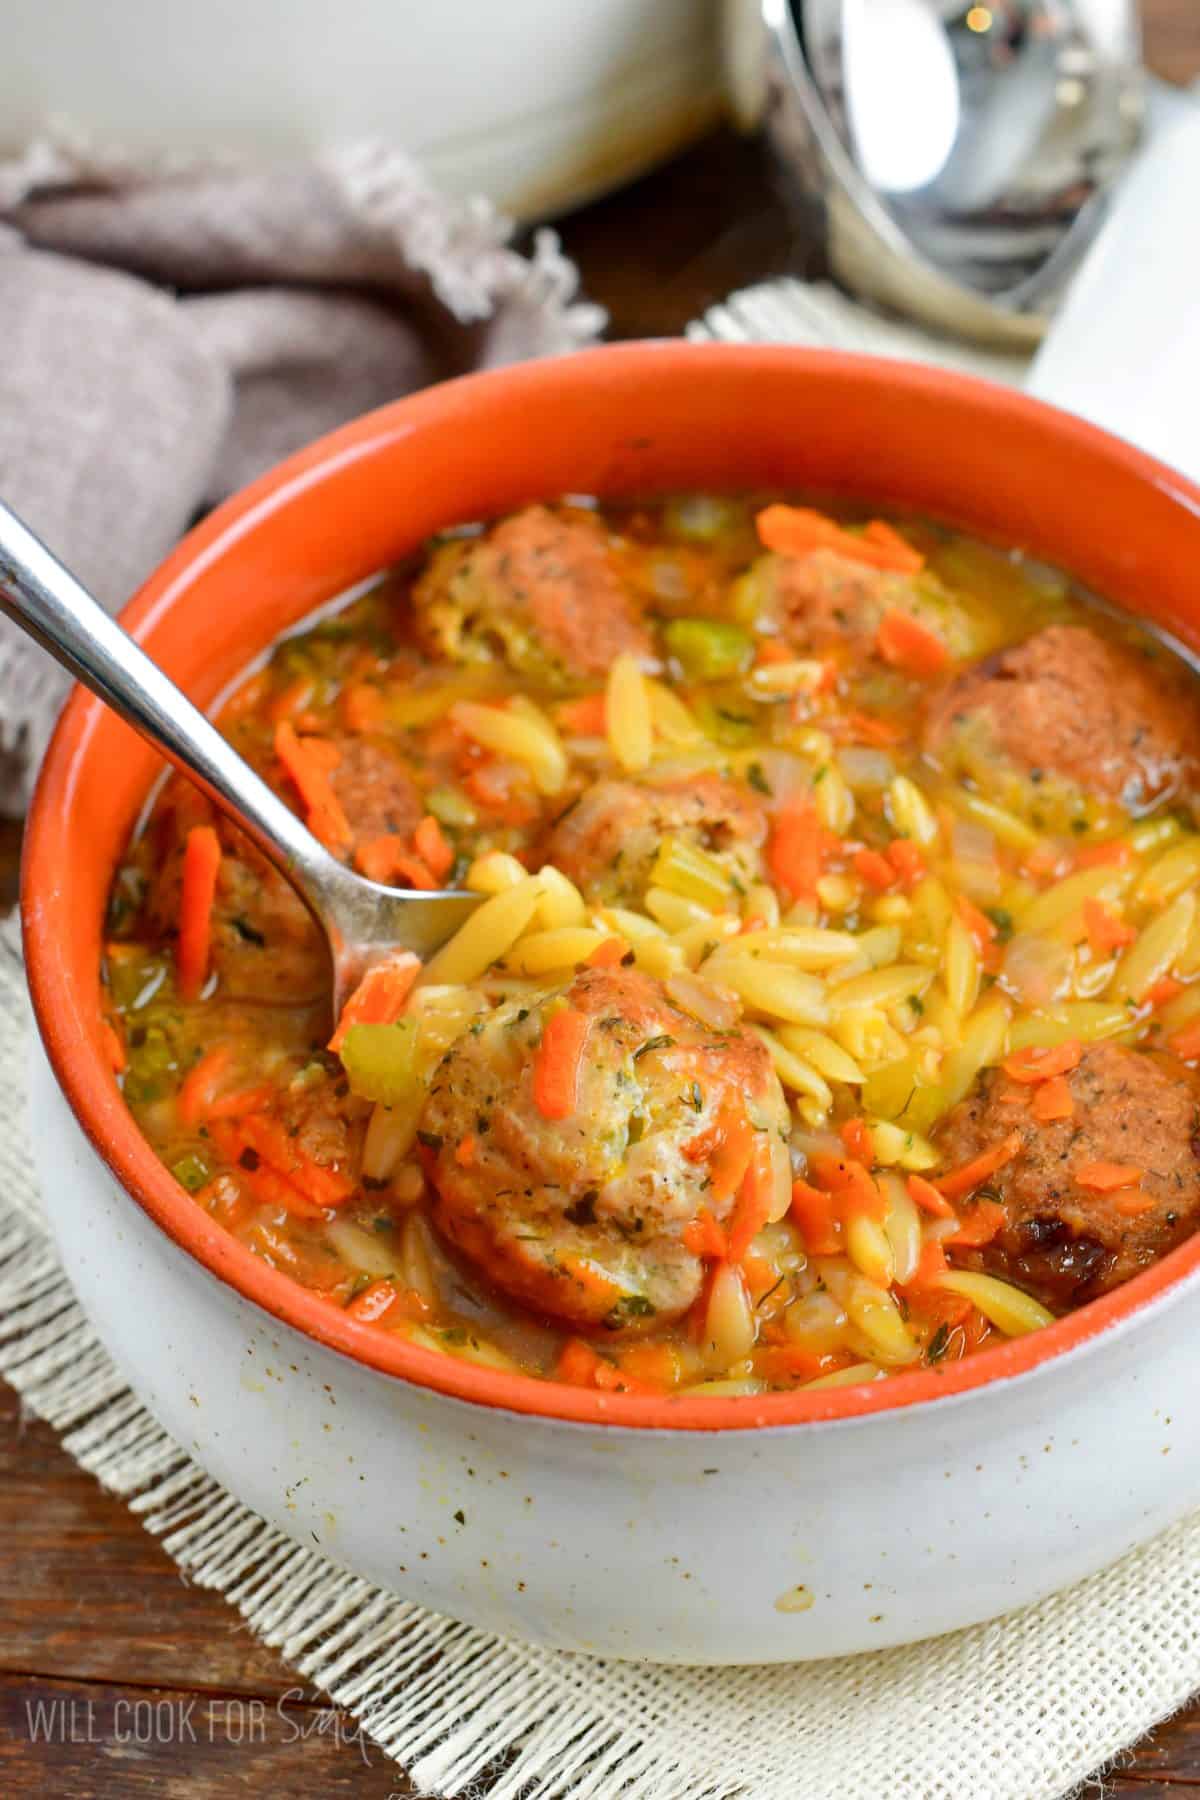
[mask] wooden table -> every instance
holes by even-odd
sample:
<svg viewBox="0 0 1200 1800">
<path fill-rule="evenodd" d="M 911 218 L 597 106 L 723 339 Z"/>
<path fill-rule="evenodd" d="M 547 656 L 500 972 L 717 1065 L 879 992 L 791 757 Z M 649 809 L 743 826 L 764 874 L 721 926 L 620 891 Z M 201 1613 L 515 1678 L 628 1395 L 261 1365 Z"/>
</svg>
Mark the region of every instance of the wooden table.
<svg viewBox="0 0 1200 1800">
<path fill-rule="evenodd" d="M 70 1796 L 85 1800 L 137 1800 L 141 1796 L 217 1800 L 236 1794 L 268 1794 L 272 1800 L 381 1800 L 413 1791 L 377 1751 L 348 1740 L 349 1721 L 337 1724 L 276 1656 L 257 1644 L 223 1600 L 190 1586 L 122 1504 L 104 1495 L 62 1452 L 48 1427 L 22 1419 L 16 1396 L 0 1382 L 0 1793 L 13 1799 Z M 656 175 L 564 222 L 562 235 L 590 294 L 609 307 L 614 336 L 670 335 L 732 288 L 805 264 L 805 247 L 794 242 L 760 147 L 719 134 Z M 1149 1800 L 1200 1788 L 1200 1707 L 1199 1703 L 1143 1743 L 1106 1787 L 1110 1794 Z M 1194 0 L 1144 0 L 1149 55 L 1156 71 L 1180 82 L 1200 74 L 1200 9 Z M 19 831 L 0 824 L 0 896 L 13 897 Z"/>
</svg>

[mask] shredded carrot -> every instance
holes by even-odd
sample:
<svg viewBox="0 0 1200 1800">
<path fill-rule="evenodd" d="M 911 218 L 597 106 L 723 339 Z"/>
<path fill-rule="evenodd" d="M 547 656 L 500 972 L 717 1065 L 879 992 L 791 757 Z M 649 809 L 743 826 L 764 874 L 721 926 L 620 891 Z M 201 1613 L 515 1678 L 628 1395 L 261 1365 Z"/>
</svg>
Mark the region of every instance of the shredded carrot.
<svg viewBox="0 0 1200 1800">
<path fill-rule="evenodd" d="M 678 1363 L 677 1352 L 667 1343 L 635 1342 L 622 1347 L 616 1355 L 621 1375 L 637 1391 L 642 1388 L 657 1391 L 667 1390 L 676 1384 Z"/>
<path fill-rule="evenodd" d="M 955 1217 L 954 1209 L 933 1184 L 924 1177 L 915 1173 L 909 1175 L 906 1184 L 909 1196 L 917 1207 L 936 1217 L 949 1218 Z"/>
<path fill-rule="evenodd" d="M 782 887 L 795 899 L 813 899 L 824 868 L 827 834 L 818 819 L 814 803 L 808 795 L 798 795 L 786 804 L 777 817 L 767 853 L 768 867 L 776 885 Z"/>
<path fill-rule="evenodd" d="M 945 1274 L 948 1267 L 943 1246 L 940 1241 L 932 1239 L 924 1242 L 916 1268 L 907 1286 L 920 1288 L 934 1286 L 941 1275 Z"/>
<path fill-rule="evenodd" d="M 560 729 L 571 735 L 586 736 L 603 736 L 606 729 L 606 698 L 603 691 L 578 699 L 561 702 L 555 710 L 555 720 Z"/>
<path fill-rule="evenodd" d="M 206 1116 L 223 1078 L 234 1059 L 234 1048 L 230 1043 L 219 1044 L 202 1056 L 182 1081 L 176 1097 L 176 1115 L 179 1123 L 186 1127 L 194 1127 Z"/>
<path fill-rule="evenodd" d="M 558 1360 L 555 1371 L 556 1379 L 574 1385 L 589 1387 L 594 1385 L 595 1372 L 601 1360 L 593 1348 L 582 1339 L 572 1337 L 564 1346 Z"/>
<path fill-rule="evenodd" d="M 605 938 L 587 958 L 588 966 L 594 968 L 610 968 L 619 966 L 630 951 L 630 946 L 626 940 L 618 936 Z"/>
<path fill-rule="evenodd" d="M 360 841 L 356 847 L 354 859 L 356 868 L 370 879 L 384 885 L 400 883 L 409 888 L 424 891 L 433 890 L 438 883 L 423 858 L 407 850 L 402 839 L 394 835 L 383 835 Z"/>
<path fill-rule="evenodd" d="M 728 1256 L 731 1262 L 740 1262 L 747 1252 L 752 1241 L 767 1222 L 774 1193 L 774 1175 L 767 1133 L 758 1132 L 753 1146 L 748 1166 L 740 1184 L 729 1223 Z"/>
<path fill-rule="evenodd" d="M 723 1229 L 707 1208 L 702 1207 L 694 1219 L 689 1222 L 683 1233 L 683 1242 L 691 1254 L 704 1259 L 725 1260 L 729 1254 L 729 1244 Z"/>
<path fill-rule="evenodd" d="M 865 1121 L 861 1118 L 851 1118 L 842 1124 L 839 1134 L 849 1155 L 869 1167 L 874 1163 L 874 1150 L 872 1140 Z"/>
<path fill-rule="evenodd" d="M 717 1138 L 709 1158 L 710 1193 L 714 1202 L 720 1203 L 738 1191 L 751 1164 L 757 1135 L 754 1131 L 740 1101 L 727 1098 L 719 1112 Z"/>
<path fill-rule="evenodd" d="M 759 638 L 755 658 L 755 666 L 760 667 L 792 661 L 794 657 L 793 650 L 776 638 Z"/>
<path fill-rule="evenodd" d="M 955 907 L 963 924 L 973 939 L 977 952 L 983 957 L 997 936 L 997 927 L 989 917 L 964 894 L 960 894 L 955 901 Z"/>
<path fill-rule="evenodd" d="M 985 1199 L 977 1202 L 970 1211 L 962 1216 L 955 1231 L 941 1240 L 941 1244 L 965 1247 L 981 1247 L 991 1242 L 1007 1222 L 1007 1214 L 1004 1207 L 998 1203 Z"/>
<path fill-rule="evenodd" d="M 304 1193 L 269 1162 L 263 1161 L 255 1169 L 239 1168 L 238 1178 L 248 1189 L 259 1204 L 282 1209 L 295 1217 L 311 1220 L 321 1219 L 325 1217 L 323 1207 Z"/>
<path fill-rule="evenodd" d="M 348 1315 L 362 1322 L 383 1324 L 394 1308 L 398 1311 L 399 1292 L 393 1282 L 387 1279 L 379 1279 L 371 1283 L 344 1308 Z"/>
<path fill-rule="evenodd" d="M 244 1117 L 236 1127 L 238 1136 L 264 1163 L 269 1165 L 319 1207 L 328 1208 L 342 1204 L 355 1192 L 355 1184 L 349 1175 L 319 1163 L 302 1149 L 297 1139 L 291 1136 L 279 1120 L 266 1113 Z"/>
<path fill-rule="evenodd" d="M 815 1352 L 795 1343 L 782 1343 L 758 1348 L 754 1354 L 755 1373 L 769 1383 L 785 1384 L 812 1379 L 827 1371 L 823 1366 L 825 1359 Z"/>
<path fill-rule="evenodd" d="M 604 1391 L 653 1394 L 659 1391 L 658 1387 L 634 1376 L 622 1367 L 618 1367 L 604 1357 L 599 1357 L 593 1377 L 593 1386 Z"/>
<path fill-rule="evenodd" d="M 1131 944 L 1138 935 L 1136 929 L 1124 921 L 1112 908 L 1095 898 L 1086 898 L 1083 903 L 1082 912 L 1085 929 L 1089 945 L 1096 955 L 1102 956 Z"/>
<path fill-rule="evenodd" d="M 877 637 L 877 647 L 884 660 L 904 673 L 920 679 L 928 679 L 941 673 L 949 659 L 946 646 L 936 634 L 900 608 L 891 608 L 882 616 Z"/>
<path fill-rule="evenodd" d="M 590 1026 L 590 1017 L 574 1008 L 567 1007 L 549 1016 L 533 1062 L 532 1087 L 534 1103 L 539 1113 L 548 1120 L 560 1120 L 574 1115 L 578 1102 L 578 1086 L 583 1053 Z"/>
<path fill-rule="evenodd" d="M 926 1344 L 933 1339 L 939 1327 L 944 1324 L 950 1329 L 963 1325 L 975 1310 L 970 1301 L 950 1290 L 923 1285 L 910 1303 L 910 1320 L 912 1325 L 921 1328 Z"/>
<path fill-rule="evenodd" d="M 534 822 L 539 816 L 540 806 L 523 774 L 507 764 L 490 761 L 475 768 L 462 782 L 470 797 L 497 822 L 517 828 Z"/>
<path fill-rule="evenodd" d="M 1110 865 L 1118 867 L 1127 866 L 1134 860 L 1134 851 L 1129 843 L 1120 839 L 1113 839 L 1102 842 L 1083 846 L 1077 849 L 1074 856 L 1074 867 L 1084 869 Z"/>
<path fill-rule="evenodd" d="M 1113 1208 L 1119 1215 L 1126 1217 L 1136 1217 L 1154 1209 L 1155 1200 L 1138 1187 L 1131 1187 L 1126 1191 L 1117 1190 L 1113 1196 Z"/>
<path fill-rule="evenodd" d="M 360 682 L 346 687 L 340 697 L 340 711 L 342 720 L 349 731 L 356 734 L 363 734 L 377 731 L 384 722 L 386 711 L 383 695 L 377 686 Z"/>
<path fill-rule="evenodd" d="M 1013 1132 L 992 1148 L 983 1152 L 957 1169 L 937 1179 L 936 1185 L 945 1199 L 954 1200 L 966 1195 L 1019 1154 L 1023 1147 L 1023 1140 L 1020 1132 Z"/>
<path fill-rule="evenodd" d="M 241 1089 L 212 1099 L 207 1106 L 205 1116 L 208 1120 L 234 1119 L 262 1111 L 269 1105 L 277 1090 L 272 1083 L 266 1082 L 249 1089 Z"/>
<path fill-rule="evenodd" d="M 1079 1186 L 1101 1193 L 1108 1193 L 1124 1187 L 1137 1185 L 1142 1179 L 1143 1171 L 1139 1166 L 1102 1160 L 1093 1160 L 1076 1165 L 1072 1172 L 1073 1178 Z"/>
<path fill-rule="evenodd" d="M 473 1166 L 477 1159 L 478 1146 L 476 1136 L 472 1133 L 467 1133 L 460 1141 L 455 1150 L 455 1161 L 460 1167 L 469 1168 Z"/>
<path fill-rule="evenodd" d="M 917 573 L 924 567 L 926 558 L 888 523 L 879 519 L 873 519 L 866 525 L 864 534 L 868 540 L 891 551 L 896 559 L 893 566 L 902 572 Z"/>
<path fill-rule="evenodd" d="M 1200 1020 L 1171 1035 L 1167 1040 L 1169 1048 L 1179 1057 L 1184 1060 L 1194 1060 L 1200 1058 Z"/>
<path fill-rule="evenodd" d="M 127 1066 L 127 1056 L 124 1041 L 119 1031 L 109 1018 L 101 1018 L 101 1036 L 106 1056 L 115 1075 L 123 1073 Z"/>
<path fill-rule="evenodd" d="M 1064 1075 L 1053 1076 L 1036 1087 L 1031 1104 L 1031 1114 L 1040 1124 L 1070 1119 L 1074 1113 L 1074 1102 L 1069 1083 Z"/>
<path fill-rule="evenodd" d="M 1079 1064 L 1082 1054 L 1082 1044 L 1078 1038 L 1069 1038 L 1054 1046 L 1030 1046 L 1010 1054 L 1002 1063 L 1003 1070 L 1012 1079 L 1023 1084 L 1035 1084 L 1070 1073 Z"/>
<path fill-rule="evenodd" d="M 370 968 L 343 1007 L 336 1029 L 327 1046 L 334 1054 L 339 1053 L 347 1031 L 355 1024 L 392 1024 L 402 1016 L 411 990 L 421 967 L 420 959 L 408 951 L 395 951 Z"/>
<path fill-rule="evenodd" d="M 1161 978 L 1148 989 L 1144 997 L 1145 1002 L 1153 1009 L 1157 1009 L 1165 1005 L 1184 990 L 1184 983 L 1169 975 Z"/>
<path fill-rule="evenodd" d="M 769 1258 L 749 1249 L 740 1259 L 740 1265 L 752 1303 L 756 1306 L 770 1294 L 778 1292 L 781 1303 L 787 1296 L 780 1281 L 778 1269 Z"/>
<path fill-rule="evenodd" d="M 838 1195 L 841 1213 L 859 1214 L 880 1220 L 886 1215 L 887 1207 L 883 1191 L 863 1162 L 853 1157 L 840 1157 L 833 1152 L 812 1152 L 809 1159 L 811 1172 L 820 1187 Z"/>
<path fill-rule="evenodd" d="M 317 737 L 299 738 L 290 722 L 284 720 L 277 724 L 274 741 L 275 752 L 298 791 L 306 808 L 308 826 L 322 842 L 335 851 L 346 851 L 353 842 L 353 832 L 329 778 L 330 769 L 338 763 L 337 747 Z"/>
<path fill-rule="evenodd" d="M 857 874 L 869 885 L 880 891 L 884 891 L 896 884 L 898 878 L 896 869 L 886 856 L 871 848 L 862 848 L 853 855 L 853 866 Z"/>
<path fill-rule="evenodd" d="M 1030 851 L 1021 864 L 1021 873 L 1026 877 L 1037 880 L 1052 880 L 1072 866 L 1070 860 L 1053 844 L 1044 842 L 1037 845 Z"/>
<path fill-rule="evenodd" d="M 882 535 L 869 527 L 862 537 L 837 525 L 834 520 L 812 509 L 775 504 L 756 514 L 756 526 L 760 540 L 767 549 L 783 555 L 801 556 L 822 548 L 834 550 L 845 557 L 878 569 L 914 573 L 924 565 L 924 558 L 881 521 L 872 523 L 882 528 Z"/>
<path fill-rule="evenodd" d="M 177 983 L 180 997 L 188 1002 L 196 999 L 207 975 L 211 945 L 212 912 L 221 860 L 221 851 L 216 832 L 212 826 L 193 826 L 188 833 L 184 850 L 177 948 Z"/>
<path fill-rule="evenodd" d="M 924 877 L 926 870 L 925 860 L 919 848 L 909 839 L 897 838 L 888 845 L 886 855 L 896 871 L 902 887 L 907 893 Z"/>
<path fill-rule="evenodd" d="M 841 1222 L 834 1197 L 801 1179 L 795 1179 L 792 1188 L 791 1211 L 804 1239 L 805 1248 L 810 1255 L 836 1255 L 842 1248 Z"/>
<path fill-rule="evenodd" d="M 455 857 L 454 850 L 446 838 L 438 821 L 433 815 L 425 815 L 415 829 L 413 843 L 415 852 L 437 881 L 442 882 L 453 868 Z"/>
<path fill-rule="evenodd" d="M 900 742 L 903 737 L 903 729 L 897 724 L 880 716 L 855 711 L 828 722 L 827 729 L 836 737 L 842 737 L 853 743 L 883 748 L 888 748 Z"/>
</svg>

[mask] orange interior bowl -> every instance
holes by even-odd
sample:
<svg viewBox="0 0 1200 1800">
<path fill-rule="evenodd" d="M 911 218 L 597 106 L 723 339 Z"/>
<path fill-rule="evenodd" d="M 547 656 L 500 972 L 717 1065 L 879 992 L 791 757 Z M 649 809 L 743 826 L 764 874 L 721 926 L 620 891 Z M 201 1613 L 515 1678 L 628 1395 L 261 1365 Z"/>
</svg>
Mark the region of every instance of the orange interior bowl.
<svg viewBox="0 0 1200 1800">
<path fill-rule="evenodd" d="M 684 489 L 814 488 L 912 509 L 1058 563 L 1095 591 L 1200 649 L 1200 489 L 1102 432 L 1010 391 L 904 363 L 774 347 L 654 343 L 601 349 L 457 380 L 368 415 L 295 456 L 219 509 L 185 539 L 123 612 L 122 622 L 193 699 L 207 706 L 255 655 L 314 608 L 399 559 L 437 529 L 569 492 L 614 496 Z M 22 894 L 26 958 L 36 1015 L 54 1070 L 87 1136 L 125 1190 L 188 1254 L 273 1315 L 368 1366 L 471 1401 L 584 1422 L 712 1430 L 840 1418 L 930 1400 L 1034 1368 L 1146 1305 L 1200 1264 L 1200 1235 L 1118 1290 L 1041 1331 L 959 1362 L 861 1387 L 741 1398 L 679 1399 L 602 1394 L 471 1365 L 358 1322 L 271 1268 L 212 1222 L 160 1163 L 128 1113 L 101 1047 L 99 970 L 106 899 L 115 867 L 160 766 L 159 757 L 99 702 L 78 689 L 67 704 L 41 774 L 27 832 Z"/>
</svg>

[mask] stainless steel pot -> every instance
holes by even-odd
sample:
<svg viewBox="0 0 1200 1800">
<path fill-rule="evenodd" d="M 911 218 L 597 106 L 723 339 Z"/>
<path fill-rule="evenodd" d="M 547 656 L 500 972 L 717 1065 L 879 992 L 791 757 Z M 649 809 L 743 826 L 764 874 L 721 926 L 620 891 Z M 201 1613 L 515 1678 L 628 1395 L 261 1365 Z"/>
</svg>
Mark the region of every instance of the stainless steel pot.
<svg viewBox="0 0 1200 1800">
<path fill-rule="evenodd" d="M 1107 195 L 1139 138 L 1143 109 L 1140 33 L 1134 0 L 730 0 L 726 14 L 726 53 L 735 111 L 742 125 L 765 127 L 797 196 L 821 206 L 832 272 L 852 291 L 951 334 L 998 346 L 1031 347 L 1039 341 L 1055 303 L 1103 222 Z"/>
</svg>

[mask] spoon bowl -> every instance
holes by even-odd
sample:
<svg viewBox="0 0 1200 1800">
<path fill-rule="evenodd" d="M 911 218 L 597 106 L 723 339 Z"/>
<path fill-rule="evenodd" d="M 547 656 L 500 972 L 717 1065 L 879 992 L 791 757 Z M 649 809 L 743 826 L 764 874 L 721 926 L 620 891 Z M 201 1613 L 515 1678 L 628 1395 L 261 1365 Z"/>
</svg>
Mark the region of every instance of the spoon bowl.
<svg viewBox="0 0 1200 1800">
<path fill-rule="evenodd" d="M 331 953 L 335 1018 L 370 967 L 400 949 L 425 959 L 440 947 L 479 904 L 481 896 L 463 892 L 429 892 L 386 887 L 357 874 L 333 856 L 151 659 L 10 509 L 0 503 L 0 611 L 28 634 L 201 788 L 271 861 L 305 903 L 324 932 Z"/>
</svg>

